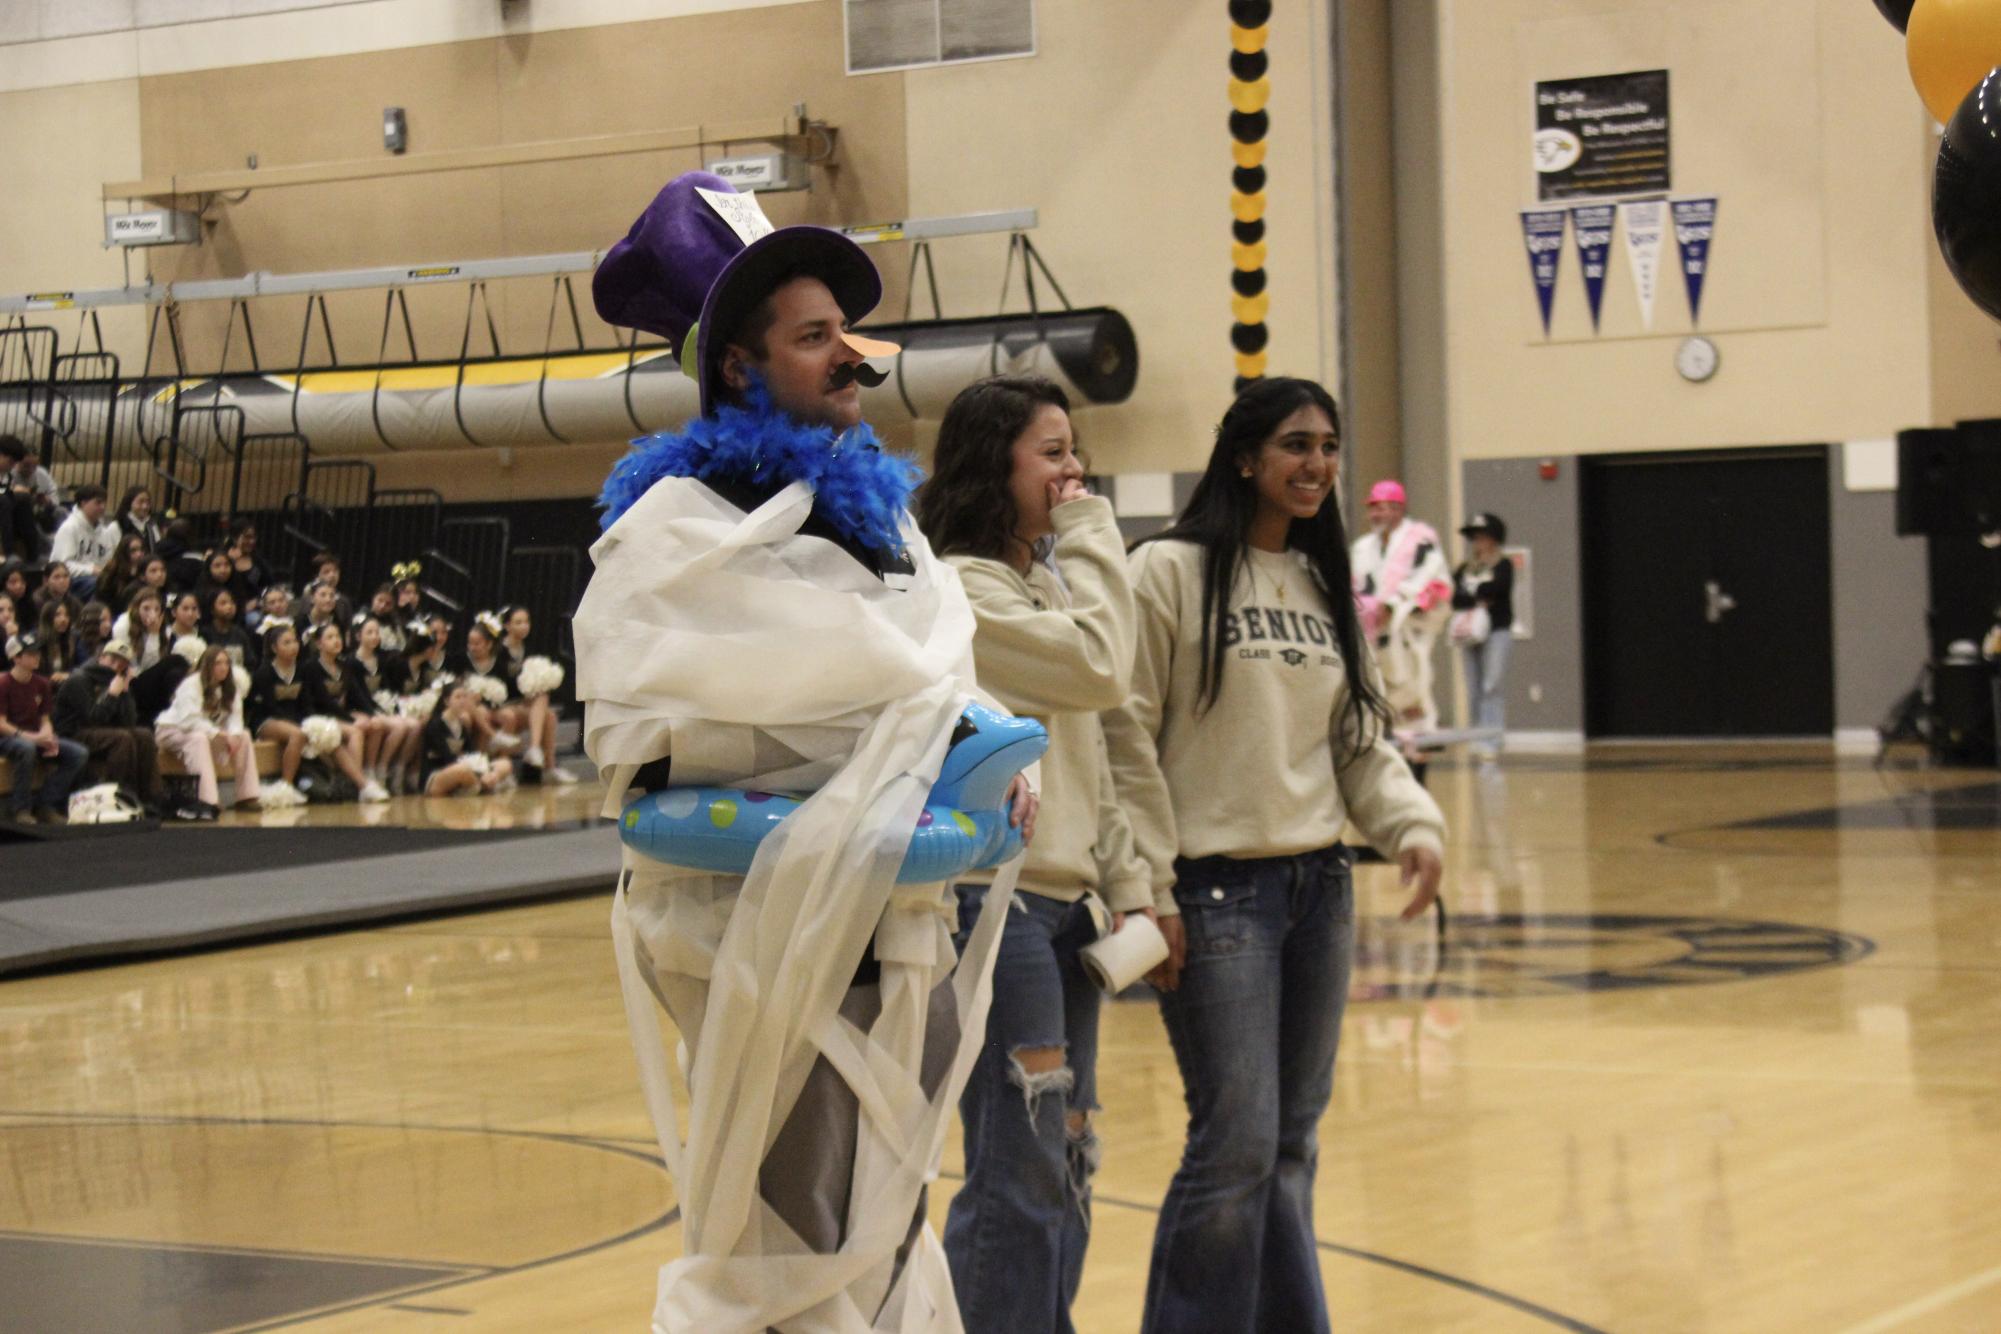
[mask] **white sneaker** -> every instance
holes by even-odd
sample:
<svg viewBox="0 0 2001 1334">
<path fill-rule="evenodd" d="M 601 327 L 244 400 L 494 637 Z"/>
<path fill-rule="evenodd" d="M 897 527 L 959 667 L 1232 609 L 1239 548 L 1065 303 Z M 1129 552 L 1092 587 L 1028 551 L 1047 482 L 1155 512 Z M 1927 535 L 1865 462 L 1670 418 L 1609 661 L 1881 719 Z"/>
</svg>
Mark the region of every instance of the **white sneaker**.
<svg viewBox="0 0 2001 1334">
<path fill-rule="evenodd" d="M 275 810 L 292 808 L 306 804 L 306 798 L 293 785 L 282 780 L 274 780 L 261 788 L 259 799 L 260 810 Z"/>
<path fill-rule="evenodd" d="M 576 775 L 558 764 L 545 770 L 545 777 L 550 781 L 558 785 L 574 785 L 580 781 Z"/>
<path fill-rule="evenodd" d="M 371 779 L 362 786 L 359 792 L 359 801 L 366 803 L 375 803 L 386 802 L 391 799 L 389 794 L 378 781 Z"/>
<path fill-rule="evenodd" d="M 545 757 L 539 745 L 527 747 L 521 758 L 525 764 L 539 769 L 545 766 Z"/>
<path fill-rule="evenodd" d="M 521 737 L 511 732 L 501 731 L 494 734 L 489 743 L 490 750 L 494 752 L 511 752 L 521 743 Z"/>
</svg>

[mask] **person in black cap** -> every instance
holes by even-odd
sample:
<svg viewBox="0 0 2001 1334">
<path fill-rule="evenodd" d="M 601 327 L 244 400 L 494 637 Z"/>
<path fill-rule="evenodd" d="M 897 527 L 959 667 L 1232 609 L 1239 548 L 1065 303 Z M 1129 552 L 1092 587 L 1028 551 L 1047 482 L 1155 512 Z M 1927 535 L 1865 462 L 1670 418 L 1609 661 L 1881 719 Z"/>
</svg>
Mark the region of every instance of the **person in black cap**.
<svg viewBox="0 0 2001 1334">
<path fill-rule="evenodd" d="M 1501 732 L 1505 725 L 1505 677 L 1512 641 L 1514 564 L 1500 551 L 1507 532 L 1503 519 L 1482 511 L 1471 516 L 1459 530 L 1468 543 L 1467 559 L 1454 571 L 1453 612 L 1448 634 L 1462 651 L 1474 727 Z M 1499 752 L 1502 740 L 1497 736 L 1475 743 L 1475 753 L 1489 759 Z"/>
<path fill-rule="evenodd" d="M 813 793 L 761 846 L 747 876 L 674 867 L 627 850 L 612 919 L 622 985 L 648 1102 L 678 1188 L 686 1254 L 662 1269 L 653 1322 L 659 1332 L 731 1329 L 958 1330 L 950 1275 L 921 1201 L 982 1032 L 993 954 L 1014 881 L 1006 870 L 986 901 L 991 921 L 955 962 L 944 886 L 895 884 L 896 864 L 974 688 L 971 613 L 955 574 L 935 558 L 907 512 L 917 469 L 883 450 L 862 418 L 860 389 L 884 378 L 865 362 L 897 351 L 851 330 L 880 300 L 881 279 L 861 248 L 835 231 L 770 225 L 754 202 L 717 177 L 696 171 L 670 181 L 600 265 L 592 287 L 602 317 L 664 337 L 698 387 L 701 415 L 680 430 L 641 439 L 607 479 L 592 580 L 573 622 L 587 751 L 608 778 L 607 816 L 620 817 L 629 798 L 673 804 L 671 785 Z M 679 1031 L 690 1113 L 683 1133 L 662 1044 L 659 1007 Z M 1013 820 L 1031 834 L 1035 800 L 1019 778 L 1011 794 Z"/>
<path fill-rule="evenodd" d="M 62 824 L 68 792 L 88 758 L 84 746 L 56 735 L 51 721 L 53 690 L 49 679 L 40 673 L 43 644 L 33 631 L 15 635 L 6 646 L 12 664 L 0 677 L 0 755 L 11 762 L 13 781 L 7 809 L 7 819 L 17 823 Z M 38 761 L 47 761 L 47 771 L 38 792 L 34 782 Z"/>
</svg>

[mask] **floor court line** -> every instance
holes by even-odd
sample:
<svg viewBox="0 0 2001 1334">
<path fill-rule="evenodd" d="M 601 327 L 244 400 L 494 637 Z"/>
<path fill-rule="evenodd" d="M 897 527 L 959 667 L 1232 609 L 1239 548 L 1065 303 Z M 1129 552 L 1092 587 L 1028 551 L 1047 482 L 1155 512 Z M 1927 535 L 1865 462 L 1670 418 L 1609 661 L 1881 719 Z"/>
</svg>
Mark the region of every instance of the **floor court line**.
<svg viewBox="0 0 2001 1334">
<path fill-rule="evenodd" d="M 1895 1329 L 1980 1291 L 2001 1283 L 2001 1265 L 1987 1270 L 1846 1329 L 1840 1334 L 1876 1334 Z"/>
</svg>

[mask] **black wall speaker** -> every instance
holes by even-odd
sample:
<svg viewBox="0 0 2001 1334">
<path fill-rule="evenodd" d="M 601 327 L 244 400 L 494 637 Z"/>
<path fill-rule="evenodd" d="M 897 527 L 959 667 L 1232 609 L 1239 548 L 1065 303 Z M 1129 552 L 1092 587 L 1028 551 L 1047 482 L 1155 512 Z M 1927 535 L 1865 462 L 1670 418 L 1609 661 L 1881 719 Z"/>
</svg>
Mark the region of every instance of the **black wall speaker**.
<svg viewBox="0 0 2001 1334">
<path fill-rule="evenodd" d="M 1951 429 L 1912 428 L 1898 433 L 1898 461 L 1897 532 L 1901 535 L 1954 535 L 1977 534 L 2001 529 L 2001 418 L 1966 421 Z"/>
</svg>

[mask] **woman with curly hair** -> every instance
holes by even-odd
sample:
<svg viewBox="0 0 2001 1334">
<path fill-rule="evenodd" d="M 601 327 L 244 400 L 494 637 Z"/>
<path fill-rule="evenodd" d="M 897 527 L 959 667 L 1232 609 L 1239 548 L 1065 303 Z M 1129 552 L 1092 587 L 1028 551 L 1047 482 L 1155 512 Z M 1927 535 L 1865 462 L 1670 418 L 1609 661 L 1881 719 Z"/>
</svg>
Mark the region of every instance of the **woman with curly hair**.
<svg viewBox="0 0 2001 1334">
<path fill-rule="evenodd" d="M 935 551 L 957 570 L 975 617 L 973 649 L 978 683 L 1013 713 L 1035 716 L 1048 730 L 1038 826 L 1001 936 L 985 1045 L 960 1100 L 966 1163 L 966 1182 L 952 1201 L 943 1241 L 965 1325 L 970 1334 L 1068 1330 L 1090 1231 L 1090 1181 L 1100 1154 L 1093 1124 L 1101 995 L 1079 953 L 1130 913 L 1153 914 L 1147 870 L 1134 854 L 1129 823 L 1115 802 L 1098 713 L 1125 700 L 1134 646 L 1134 611 L 1122 540 L 1110 503 L 1087 492 L 1063 390 L 1040 377 L 996 377 L 960 392 L 943 418 L 931 478 L 918 493 L 916 517 Z M 994 873 L 969 875 L 958 887 L 961 947 L 979 916 Z"/>
</svg>

